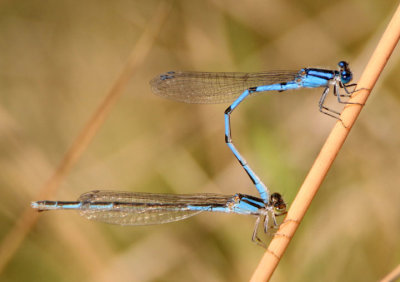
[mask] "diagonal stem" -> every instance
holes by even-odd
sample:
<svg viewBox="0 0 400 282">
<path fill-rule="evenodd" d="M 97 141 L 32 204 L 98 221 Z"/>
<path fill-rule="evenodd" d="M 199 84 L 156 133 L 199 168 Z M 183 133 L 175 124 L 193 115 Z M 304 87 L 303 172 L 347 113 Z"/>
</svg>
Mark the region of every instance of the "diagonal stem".
<svg viewBox="0 0 400 282">
<path fill-rule="evenodd" d="M 341 115 L 343 123 L 337 122 L 327 139 L 319 154 L 310 170 L 288 212 L 287 216 L 284 222 L 280 227 L 255 271 L 250 281 L 268 281 L 271 277 L 299 225 L 333 162 L 335 158 L 346 139 L 362 108 L 391 55 L 399 40 L 400 34 L 400 4 L 370 59 L 358 83 L 358 88 L 360 90 L 353 94 L 349 102 L 356 103 L 346 106 Z"/>
<path fill-rule="evenodd" d="M 400 263 L 398 266 L 389 273 L 383 278 L 379 281 L 384 282 L 390 282 L 395 281 L 400 278 Z"/>
</svg>

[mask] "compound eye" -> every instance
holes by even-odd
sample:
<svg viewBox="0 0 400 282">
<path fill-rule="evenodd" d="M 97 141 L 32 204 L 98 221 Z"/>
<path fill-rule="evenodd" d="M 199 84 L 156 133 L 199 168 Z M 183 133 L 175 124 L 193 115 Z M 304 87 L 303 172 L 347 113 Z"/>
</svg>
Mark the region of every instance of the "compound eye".
<svg viewBox="0 0 400 282">
<path fill-rule="evenodd" d="M 283 199 L 281 195 L 278 193 L 273 193 L 270 197 L 270 205 L 271 205 L 275 208 L 282 211 L 282 210 L 286 210 L 286 204 Z"/>
<path fill-rule="evenodd" d="M 340 61 L 338 64 L 339 67 L 342 68 L 346 68 L 348 65 L 348 63 L 344 61 Z"/>
<path fill-rule="evenodd" d="M 352 74 L 346 71 L 342 71 L 341 74 L 341 81 L 344 85 L 345 84 L 349 83 L 352 79 Z"/>
</svg>

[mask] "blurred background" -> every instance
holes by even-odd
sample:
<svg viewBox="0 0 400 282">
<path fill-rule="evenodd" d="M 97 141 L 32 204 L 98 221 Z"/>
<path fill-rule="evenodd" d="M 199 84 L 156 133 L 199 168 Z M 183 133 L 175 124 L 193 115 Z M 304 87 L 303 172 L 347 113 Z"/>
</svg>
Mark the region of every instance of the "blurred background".
<svg viewBox="0 0 400 282">
<path fill-rule="evenodd" d="M 69 148 L 109 91 L 141 35 L 145 32 L 161 1 L 90 1 L 2 1 L 0 5 L 0 250 L 0 281 L 247 281 L 265 251 L 250 241 L 255 218 L 240 215 L 204 214 L 179 222 L 156 226 L 138 227 L 122 227 L 87 221 L 74 212 L 44 212 L 8 258 L 4 251 L 19 219 L 39 196 L 39 191 L 54 173 Z M 223 112 L 228 105 L 191 105 L 169 101 L 151 94 L 148 81 L 157 74 L 171 70 L 226 71 L 255 71 L 317 67 L 336 69 L 338 60 L 348 61 L 357 81 L 396 7 L 395 1 L 350 0 L 328 1 L 274 1 L 270 0 L 234 1 L 182 1 L 168 2 L 172 7 L 143 64 L 134 74 L 94 139 L 57 189 L 53 199 L 74 200 L 82 193 L 95 189 L 175 193 L 211 192 L 229 194 L 240 192 L 258 196 L 256 190 L 224 142 Z M 400 80 L 399 50 L 393 55 L 274 275 L 272 281 L 377 281 L 400 263 L 400 153 Z M 272 191 L 280 192 L 290 204 L 336 120 L 318 112 L 321 89 L 307 89 L 283 93 L 268 93 L 247 100 L 232 116 L 233 139 L 239 150 Z"/>
</svg>

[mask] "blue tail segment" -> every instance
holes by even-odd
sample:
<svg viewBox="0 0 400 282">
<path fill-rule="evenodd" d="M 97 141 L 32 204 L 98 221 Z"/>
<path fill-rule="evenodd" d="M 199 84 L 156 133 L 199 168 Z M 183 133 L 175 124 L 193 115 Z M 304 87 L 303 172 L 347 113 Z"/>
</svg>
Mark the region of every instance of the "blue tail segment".
<svg viewBox="0 0 400 282">
<path fill-rule="evenodd" d="M 78 210 L 80 214 L 88 219 L 112 224 L 125 225 L 142 225 L 159 224 L 178 221 L 203 212 L 215 212 L 239 214 L 256 216 L 257 218 L 252 237 L 252 240 L 259 245 L 266 246 L 257 235 L 259 223 L 262 221 L 265 233 L 271 227 L 275 230 L 278 226 L 275 217 L 286 214 L 286 205 L 281 195 L 277 193 L 271 194 L 267 203 L 260 198 L 245 194 L 225 195 L 207 193 L 191 194 L 161 194 L 133 192 L 103 191 L 96 190 L 81 195 L 77 201 L 70 202 L 66 201 L 42 201 L 32 202 L 31 207 L 39 211 L 60 210 Z"/>
<path fill-rule="evenodd" d="M 347 62 L 341 60 L 338 64 L 339 70 L 334 70 L 314 68 L 305 68 L 295 71 L 280 71 L 253 73 L 224 73 L 202 72 L 178 72 L 172 71 L 158 76 L 150 81 L 153 92 L 158 95 L 181 102 L 192 103 L 214 103 L 231 102 L 231 104 L 225 111 L 225 141 L 227 145 L 251 179 L 264 202 L 267 203 L 270 197 L 270 193 L 267 187 L 250 167 L 235 147 L 232 141 L 230 118 L 233 111 L 248 97 L 262 92 L 271 91 L 276 91 L 280 92 L 288 90 L 304 88 L 324 88 L 318 104 L 320 112 L 340 120 L 340 113 L 325 106 L 325 101 L 331 86 L 333 89 L 333 93 L 337 98 L 338 102 L 344 104 L 352 104 L 341 100 L 342 97 L 350 97 L 354 91 L 349 91 L 348 88 L 356 85 L 350 83 L 352 79 L 352 73 Z M 345 93 L 340 93 L 339 88 L 343 88 Z"/>
</svg>

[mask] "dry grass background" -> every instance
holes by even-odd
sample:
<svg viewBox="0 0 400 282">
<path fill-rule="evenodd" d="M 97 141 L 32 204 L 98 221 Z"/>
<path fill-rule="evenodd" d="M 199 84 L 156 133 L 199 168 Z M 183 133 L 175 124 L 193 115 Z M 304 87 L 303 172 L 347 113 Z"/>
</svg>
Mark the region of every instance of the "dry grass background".
<svg viewBox="0 0 400 282">
<path fill-rule="evenodd" d="M 310 66 L 335 68 L 339 59 L 349 61 L 357 79 L 397 4 L 389 1 L 246 1 L 176 1 L 142 68 L 137 71 L 97 135 L 57 191 L 56 199 L 73 200 L 84 192 L 95 189 L 180 193 L 217 192 L 229 194 L 240 192 L 256 195 L 256 191 L 224 143 L 223 134 L 223 112 L 228 105 L 187 105 L 164 100 L 151 94 L 148 82 L 154 75 L 167 70 L 252 71 Z M 79 4 L 68 1 L 45 2 L 39 1 L 3 1 L 0 5 L 0 141 L 0 240 L 6 236 L 52 174 L 67 150 L 117 78 L 131 51 L 154 14 L 159 1 L 87 1 Z M 399 51 L 395 52 L 281 263 L 273 276 L 273 281 L 376 281 L 400 262 L 400 189 L 400 141 Z M 88 222 L 73 212 L 44 213 L 0 274 L 1 281 L 112 281 L 243 281 L 249 278 L 264 251 L 250 242 L 254 219 L 235 215 L 201 215 L 178 223 L 146 227 L 121 227 Z M 248 100 L 233 115 L 233 138 L 239 149 L 272 190 L 281 192 L 290 203 L 335 120 L 320 114 L 317 109 L 320 89 L 257 96 Z"/>
</svg>

